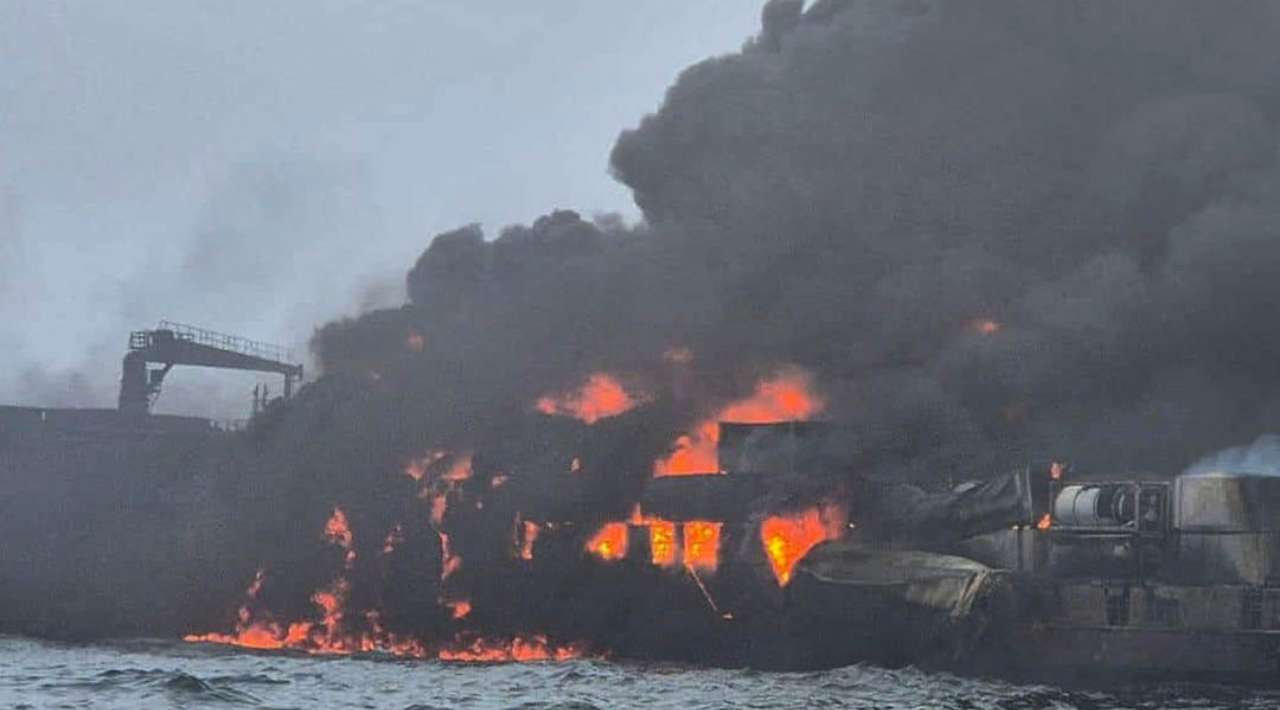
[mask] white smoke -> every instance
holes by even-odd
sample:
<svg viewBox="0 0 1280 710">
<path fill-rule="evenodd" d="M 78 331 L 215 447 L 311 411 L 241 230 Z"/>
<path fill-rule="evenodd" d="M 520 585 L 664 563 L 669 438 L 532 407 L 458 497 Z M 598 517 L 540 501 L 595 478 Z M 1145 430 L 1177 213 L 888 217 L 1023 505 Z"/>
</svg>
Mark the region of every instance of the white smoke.
<svg viewBox="0 0 1280 710">
<path fill-rule="evenodd" d="M 1188 474 L 1200 474 L 1212 472 L 1249 473 L 1272 475 L 1280 475 L 1280 434 L 1268 433 L 1260 436 L 1250 444 L 1228 448 L 1206 456 L 1189 467 L 1184 473 Z"/>
</svg>

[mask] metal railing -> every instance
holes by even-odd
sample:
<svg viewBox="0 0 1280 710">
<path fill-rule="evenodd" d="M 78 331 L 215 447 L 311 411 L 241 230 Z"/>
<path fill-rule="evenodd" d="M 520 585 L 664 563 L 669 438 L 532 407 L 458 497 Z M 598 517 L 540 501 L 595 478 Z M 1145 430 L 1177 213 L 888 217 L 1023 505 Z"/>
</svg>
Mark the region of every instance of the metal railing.
<svg viewBox="0 0 1280 710">
<path fill-rule="evenodd" d="M 173 333 L 176 339 L 282 363 L 292 363 L 292 351 L 280 346 L 217 332 L 193 326 L 162 320 L 156 331 L 168 331 Z"/>
<path fill-rule="evenodd" d="M 242 432 L 248 429 L 251 420 L 245 418 L 210 420 L 210 425 L 213 430 L 228 433 Z"/>
</svg>

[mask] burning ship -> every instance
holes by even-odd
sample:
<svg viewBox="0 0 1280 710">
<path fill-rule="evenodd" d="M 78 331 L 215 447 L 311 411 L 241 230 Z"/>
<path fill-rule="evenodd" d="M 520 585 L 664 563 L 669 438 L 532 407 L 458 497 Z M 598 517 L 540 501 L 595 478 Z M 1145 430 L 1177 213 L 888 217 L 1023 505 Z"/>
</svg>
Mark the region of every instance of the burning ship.
<svg viewBox="0 0 1280 710">
<path fill-rule="evenodd" d="M 1021 470 L 930 494 L 905 485 L 865 482 L 854 490 L 835 488 L 819 505 L 768 515 L 772 485 L 793 475 L 822 478 L 824 439 L 842 435 L 836 428 L 810 421 L 773 424 L 720 423 L 719 458 L 726 468 L 718 474 L 653 479 L 630 521 L 602 527 L 587 548 L 604 560 L 682 570 L 705 598 L 704 624 L 673 619 L 664 601 L 642 611 L 653 636 L 632 640 L 628 655 L 651 655 L 654 648 L 699 648 L 697 660 L 788 668 L 825 667 L 865 661 L 1025 676 L 1159 676 L 1270 679 L 1280 663 L 1280 593 L 1277 588 L 1276 510 L 1280 510 L 1280 477 L 1235 471 L 1197 472 L 1162 478 L 1140 475 L 1115 479 L 1073 473 L 1061 463 Z M 763 593 L 765 576 L 778 584 L 773 593 Z"/>
<path fill-rule="evenodd" d="M 865 661 L 995 672 L 1084 671 L 1274 676 L 1280 627 L 1276 481 L 1245 465 L 1174 475 L 1196 457 L 1280 424 L 1280 339 L 1267 324 L 1279 298 L 1280 102 L 1274 4 L 1171 2 L 770 1 L 750 42 L 681 73 L 658 108 L 618 136 L 608 169 L 633 196 L 644 220 L 588 219 L 563 209 L 488 236 L 477 224 L 435 235 L 405 276 L 404 304 L 324 324 L 309 343 L 322 377 L 293 392 L 302 368 L 264 345 L 167 323 L 131 338 L 117 411 L 0 408 L 0 631 L 69 638 L 149 636 L 319 654 L 376 652 L 452 660 L 557 659 L 585 654 L 775 668 L 813 668 Z M 148 411 L 172 366 L 222 366 L 283 376 L 288 399 L 267 402 L 240 432 Z M 268 217 L 257 232 L 234 219 L 203 229 L 185 269 L 239 247 L 251 274 L 278 234 L 307 235 L 331 213 L 307 211 L 296 230 L 274 216 L 291 194 L 273 177 L 252 201 Z M 310 242 L 319 280 L 380 230 L 353 229 L 340 240 Z M 227 287 L 233 265 L 190 285 L 204 298 Z M 532 181 L 554 179 L 554 166 L 519 165 Z"/>
<path fill-rule="evenodd" d="M 1280 478 L 1234 471 L 1100 478 L 1054 462 L 935 491 L 855 476 L 860 454 L 840 425 L 815 420 L 823 406 L 803 375 L 792 370 L 760 383 L 752 396 L 730 404 L 677 440 L 640 485 L 619 498 L 630 506 L 615 517 L 591 505 L 593 481 L 580 457 L 567 462 L 555 497 L 533 495 L 522 478 L 502 471 L 482 453 L 429 452 L 408 462 L 403 471 L 427 524 L 395 523 L 368 557 L 347 511 L 334 506 L 315 537 L 336 554 L 302 606 L 277 606 L 291 585 L 271 589 L 274 572 L 259 566 L 229 619 L 227 561 L 205 550 L 199 559 L 205 575 L 190 572 L 191 545 L 122 550 L 134 524 L 120 514 L 111 545 L 76 543 L 73 531 L 34 543 L 23 535 L 39 515 L 65 519 L 69 512 L 41 506 L 56 499 L 78 505 L 74 515 L 109 519 L 113 508 L 162 510 L 151 489 L 194 459 L 262 435 L 292 402 L 262 403 L 244 431 L 224 431 L 203 420 L 149 414 L 161 380 L 175 364 L 226 366 L 283 374 L 290 392 L 300 369 L 252 344 L 190 328 L 166 325 L 132 335 L 118 412 L 6 408 L 1 442 L 10 489 L 38 503 L 5 516 L 28 569 L 63 569 L 53 557 L 71 553 L 82 574 L 120 565 L 146 565 L 145 584 L 96 602 L 69 592 L 85 582 L 84 576 L 17 578 L 7 584 L 3 630 L 75 637 L 90 626 L 102 635 L 174 634 L 199 642 L 331 654 L 372 652 L 460 661 L 551 660 L 594 654 L 706 664 L 796 669 L 869 662 L 1005 674 L 1100 673 L 1270 677 L 1280 663 L 1280 537 Z M 572 420 L 587 427 L 641 406 L 617 380 L 600 373 L 574 394 L 538 398 L 533 416 L 544 424 Z M 77 472 L 94 467 L 121 472 L 116 492 L 87 503 L 73 492 Z M 415 593 L 397 603 L 391 590 L 414 587 L 412 568 L 430 578 L 430 597 Z M 371 574 L 383 583 L 375 595 L 366 591 Z M 32 606 L 32 589 L 54 603 Z M 210 574 L 226 578 L 200 592 Z M 493 519 L 510 521 L 493 534 Z M 421 607 L 443 611 L 423 618 Z"/>
</svg>

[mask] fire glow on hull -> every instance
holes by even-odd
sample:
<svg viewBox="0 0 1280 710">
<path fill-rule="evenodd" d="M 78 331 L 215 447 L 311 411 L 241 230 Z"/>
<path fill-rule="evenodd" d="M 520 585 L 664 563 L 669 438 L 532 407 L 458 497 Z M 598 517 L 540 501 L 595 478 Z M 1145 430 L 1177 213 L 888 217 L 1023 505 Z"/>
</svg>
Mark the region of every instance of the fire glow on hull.
<svg viewBox="0 0 1280 710">
<path fill-rule="evenodd" d="M 839 506 L 832 503 L 789 514 L 770 516 L 762 523 L 760 530 L 761 541 L 779 586 L 787 586 L 791 581 L 795 565 L 817 544 L 830 540 L 838 539 L 843 533 L 847 525 L 847 512 Z"/>
<path fill-rule="evenodd" d="M 463 564 L 455 538 L 463 528 L 450 527 L 447 517 L 459 510 L 482 510 L 482 491 L 495 491 L 507 484 L 507 473 L 481 472 L 487 479 L 476 482 L 472 454 L 433 450 L 409 461 L 404 471 L 426 508 L 424 517 L 441 548 L 440 595 L 434 599 L 443 612 L 448 631 L 430 640 L 388 631 L 378 610 L 348 609 L 352 596 L 351 578 L 357 563 L 357 537 L 345 512 L 336 506 L 321 530 L 322 538 L 343 552 L 342 570 L 330 582 L 310 596 L 316 611 L 308 620 L 278 621 L 257 601 L 265 578 L 260 570 L 247 590 L 233 632 L 187 635 L 186 641 L 264 650 L 288 650 L 317 655 L 385 654 L 399 657 L 469 662 L 551 661 L 583 657 L 587 645 L 579 643 L 556 643 L 540 632 L 490 636 L 469 631 L 474 609 L 458 576 Z M 608 564 L 642 553 L 654 567 L 685 573 L 695 582 L 718 620 L 734 617 L 716 606 L 713 577 L 720 569 L 724 520 L 669 520 L 643 512 L 637 503 L 629 519 L 603 523 L 587 540 L 578 542 L 584 553 Z M 760 527 L 759 555 L 770 562 L 778 586 L 788 585 L 794 565 L 817 543 L 840 536 L 847 520 L 842 507 L 825 505 L 802 511 L 768 517 Z M 792 369 L 758 383 L 753 393 L 722 408 L 717 415 L 731 421 L 766 424 L 811 418 L 825 407 L 806 373 Z M 637 406 L 637 401 L 610 376 L 599 374 L 589 377 L 580 390 L 539 400 L 536 410 L 544 414 L 575 417 L 589 425 Z M 714 419 L 701 423 L 669 457 L 655 465 L 655 475 L 684 475 L 708 467 L 718 472 L 719 422 Z M 540 533 L 559 530 L 560 522 L 526 520 L 518 511 L 513 519 L 511 559 L 533 562 Z M 383 556 L 394 553 L 407 539 L 406 527 L 398 522 L 379 539 Z M 647 530 L 647 550 L 633 550 L 632 532 L 640 528 Z M 577 458 L 569 472 L 584 476 Z"/>
<path fill-rule="evenodd" d="M 382 626 L 380 613 L 372 609 L 357 616 L 358 623 L 352 624 L 346 607 L 350 593 L 350 584 L 345 576 L 339 576 L 328 586 L 315 592 L 311 599 L 321 617 L 318 621 L 302 620 L 281 625 L 264 612 L 259 619 L 254 610 L 266 577 L 265 571 L 260 569 L 245 592 L 245 599 L 238 611 L 235 630 L 231 633 L 191 634 L 183 637 L 185 642 L 224 645 L 257 650 L 292 650 L 314 655 L 386 654 L 399 657 L 460 662 L 517 662 L 563 660 L 582 657 L 586 652 L 583 644 L 555 644 L 542 634 L 517 635 L 510 638 L 486 638 L 460 632 L 444 642 L 434 644 L 389 632 Z M 340 507 L 335 509 L 323 528 L 324 538 L 344 551 L 343 575 L 350 571 L 355 563 L 354 536 L 347 517 Z M 450 610 L 450 616 L 456 623 L 469 616 L 473 607 L 468 599 L 440 599 L 439 603 Z M 448 537 L 440 532 L 444 557 L 443 577 L 448 577 L 460 564 L 459 558 L 448 553 Z M 384 542 L 384 552 L 395 546 Z"/>
</svg>

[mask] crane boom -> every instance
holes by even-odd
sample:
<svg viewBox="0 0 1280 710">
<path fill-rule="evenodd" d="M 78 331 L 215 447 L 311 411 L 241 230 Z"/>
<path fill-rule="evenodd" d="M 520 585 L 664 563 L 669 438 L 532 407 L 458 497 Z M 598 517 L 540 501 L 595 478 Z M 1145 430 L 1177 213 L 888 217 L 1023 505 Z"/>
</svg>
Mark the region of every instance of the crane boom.
<svg viewBox="0 0 1280 710">
<path fill-rule="evenodd" d="M 168 321 L 162 321 L 157 329 L 131 332 L 128 352 L 124 357 L 119 403 L 119 411 L 147 415 L 160 391 L 164 378 L 175 365 L 184 365 L 273 373 L 284 375 L 284 397 L 291 396 L 294 384 L 303 377 L 303 365 L 291 363 L 288 351 L 277 346 Z"/>
</svg>

